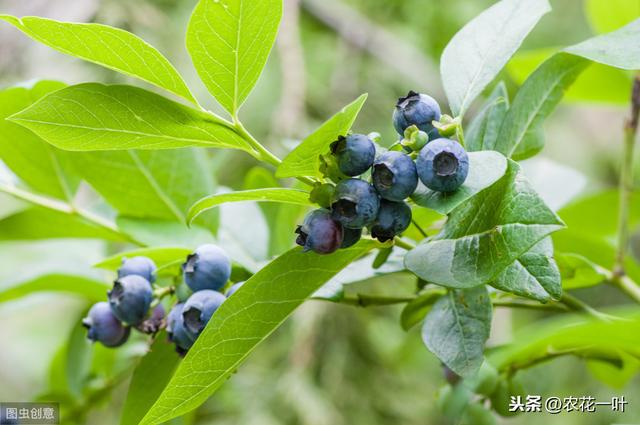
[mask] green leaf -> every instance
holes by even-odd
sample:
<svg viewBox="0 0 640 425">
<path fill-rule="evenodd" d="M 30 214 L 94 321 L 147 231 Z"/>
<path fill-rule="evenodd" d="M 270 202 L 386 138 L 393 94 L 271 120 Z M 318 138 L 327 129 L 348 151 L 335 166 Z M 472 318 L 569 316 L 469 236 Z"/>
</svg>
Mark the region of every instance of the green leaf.
<svg viewBox="0 0 640 425">
<path fill-rule="evenodd" d="M 588 102 L 609 103 L 621 105 L 628 105 L 632 82 L 629 72 L 597 63 L 593 63 L 578 76 L 576 80 L 567 90 L 563 98 L 563 102 Z M 523 84 L 527 77 L 546 60 L 555 54 L 560 49 L 546 48 L 518 52 L 511 60 L 506 68 L 511 78 L 518 84 Z"/>
<path fill-rule="evenodd" d="M 584 3 L 585 9 L 585 13 L 591 26 L 599 33 L 606 33 L 617 29 L 631 22 L 640 15 L 640 3 L 636 0 L 586 0 Z"/>
<path fill-rule="evenodd" d="M 402 309 L 400 321 L 402 327 L 406 332 L 422 321 L 427 314 L 431 309 L 434 303 L 443 295 L 443 291 L 427 290 L 409 303 Z"/>
<path fill-rule="evenodd" d="M 604 269 L 581 255 L 568 253 L 560 253 L 555 256 L 562 278 L 562 287 L 565 289 L 575 289 L 589 287 L 597 285 L 607 280 L 610 274 Z"/>
<path fill-rule="evenodd" d="M 245 141 L 224 121 L 210 114 L 190 108 L 148 91 L 131 86 L 121 85 L 106 85 L 95 83 L 85 83 L 60 90 L 44 97 L 30 107 L 14 115 L 10 119 L 31 130 L 46 141 L 61 149 L 79 151 L 141 149 L 169 149 L 187 147 L 206 147 L 251 150 Z"/>
<path fill-rule="evenodd" d="M 528 78 L 518 92 L 505 118 L 494 149 L 517 160 L 525 159 L 534 155 L 540 151 L 544 144 L 544 138 L 542 126 L 544 120 L 555 108 L 560 101 L 564 92 L 590 63 L 582 58 L 560 53 L 546 61 Z"/>
<path fill-rule="evenodd" d="M 507 160 L 502 154 L 493 151 L 469 152 L 469 173 L 464 183 L 459 189 L 452 193 L 446 193 L 435 191 L 429 189 L 421 183 L 412 196 L 413 201 L 420 206 L 432 209 L 442 214 L 447 214 L 454 210 L 457 206 L 486 188 L 492 185 L 502 178 L 507 170 Z"/>
<path fill-rule="evenodd" d="M 6 118 L 28 107 L 43 96 L 51 92 L 64 88 L 65 84 L 52 81 L 40 81 L 30 86 L 17 86 L 0 91 L 0 159 L 25 183 L 35 191 L 58 199 L 71 200 L 77 188 L 79 180 L 71 170 L 71 154 L 57 149 L 46 143 L 30 131 L 21 126 L 6 120 Z"/>
<path fill-rule="evenodd" d="M 309 192 L 303 190 L 287 188 L 266 188 L 260 189 L 248 190 L 211 195 L 201 199 L 192 206 L 187 215 L 187 222 L 191 222 L 202 213 L 224 203 L 252 201 L 261 202 L 273 202 L 308 206 L 312 205 L 309 199 Z"/>
<path fill-rule="evenodd" d="M 468 23 L 454 36 L 443 51 L 440 68 L 444 86 L 453 115 L 463 115 L 474 100 L 495 77 L 519 47 L 524 39 L 544 14 L 551 10 L 548 0 L 502 0 L 490 7 Z"/>
<path fill-rule="evenodd" d="M 490 285 L 500 290 L 524 297 L 533 299 L 544 303 L 552 299 L 559 300 L 562 294 L 562 285 L 560 272 L 553 256 L 553 244 L 551 238 L 547 236 L 522 255 L 503 271 Z"/>
<path fill-rule="evenodd" d="M 305 139 L 291 152 L 286 156 L 278 168 L 276 174 L 278 178 L 306 176 L 320 177 L 320 155 L 327 153 L 329 149 L 329 145 L 341 135 L 346 135 L 353 125 L 358 114 L 367 98 L 367 94 L 363 94 L 353 102 L 345 107 L 323 124 L 314 132 Z"/>
<path fill-rule="evenodd" d="M 640 17 L 624 27 L 616 31 L 595 37 L 578 44 L 569 47 L 564 50 L 567 52 L 600 63 L 621 69 L 636 70 L 640 69 Z"/>
<path fill-rule="evenodd" d="M 168 340 L 166 332 L 161 332 L 155 339 L 148 352 L 142 359 L 134 371 L 127 395 L 120 422 L 121 425 L 137 425 L 142 419 L 161 393 L 170 379 L 179 363 L 179 357 L 176 353 L 173 345 Z"/>
<path fill-rule="evenodd" d="M 140 424 L 158 424 L 188 412 L 201 404 L 223 384 L 254 348 L 268 336 L 306 299 L 324 283 L 352 261 L 374 248 L 377 244 L 372 241 L 363 241 L 353 247 L 325 256 L 302 252 L 298 247 L 277 258 L 252 277 L 218 309 L 178 369 L 167 387 Z"/>
<path fill-rule="evenodd" d="M 167 90 L 194 103 L 197 103 L 179 73 L 161 53 L 141 39 L 130 32 L 104 25 L 92 23 L 73 23 L 63 22 L 37 17 L 28 17 L 18 18 L 7 15 L 0 15 L 1 19 L 11 24 L 33 39 L 61 52 L 108 68 L 142 80 Z"/>
<path fill-rule="evenodd" d="M 195 67 L 205 85 L 223 107 L 234 116 L 255 85 L 264 67 L 275 40 L 282 13 L 282 0 L 264 0 L 257 2 L 244 0 L 200 0 L 193 13 L 187 31 L 187 46 Z"/>
<path fill-rule="evenodd" d="M 21 282 L 6 288 L 0 289 L 0 303 L 18 299 L 31 294 L 41 292 L 60 292 L 74 294 L 92 302 L 104 301 L 109 286 L 105 283 L 85 277 L 60 274 L 47 274 L 27 281 Z"/>
<path fill-rule="evenodd" d="M 130 217 L 124 216 L 119 216 L 116 220 L 117 225 L 122 230 L 147 246 L 175 246 L 194 247 L 202 244 L 215 242 L 214 238 L 211 232 L 201 226 L 195 225 L 188 227 L 184 224 L 179 222 L 168 220 Z"/>
<path fill-rule="evenodd" d="M 64 369 L 66 373 L 66 380 L 69 391 L 74 397 L 81 397 L 88 380 L 90 370 L 92 353 L 92 345 L 87 338 L 87 330 L 83 325 L 80 317 L 76 322 L 70 334 L 66 349 L 66 364 Z"/>
<path fill-rule="evenodd" d="M 193 203 L 214 190 L 213 173 L 203 153 L 193 149 L 179 149 L 181 150 L 96 152 L 79 154 L 75 159 L 76 168 L 81 172 L 84 179 L 114 208 L 122 215 L 133 217 L 166 219 L 186 223 L 186 212 Z M 211 228 L 216 228 L 208 213 L 198 222 Z"/>
<path fill-rule="evenodd" d="M 484 360 L 483 354 L 484 346 L 490 334 L 492 314 L 492 305 L 487 290 L 483 285 L 478 287 L 464 290 L 451 290 L 435 304 L 425 319 L 422 331 L 422 338 L 428 349 L 434 354 L 448 367 L 457 374 L 463 377 L 471 377 L 478 371 Z"/>
<path fill-rule="evenodd" d="M 506 174 L 495 183 L 462 203 L 450 213 L 449 218 L 439 235 L 407 253 L 405 260 L 406 267 L 425 281 L 454 288 L 467 288 L 487 283 L 497 277 L 501 272 L 540 240 L 563 227 L 562 221 L 549 209 L 535 192 L 521 172 L 518 163 L 509 160 Z"/>
<path fill-rule="evenodd" d="M 154 247 L 152 248 L 146 248 L 120 253 L 105 259 L 93 265 L 95 267 L 115 271 L 121 266 L 124 258 L 130 258 L 138 256 L 144 256 L 149 258 L 155 262 L 156 266 L 160 269 L 169 265 L 183 262 L 187 256 L 193 251 L 189 248 L 175 247 Z"/>
<path fill-rule="evenodd" d="M 100 239 L 110 241 L 123 242 L 127 241 L 124 235 L 93 223 L 77 215 L 73 215 L 68 213 L 40 207 L 33 207 L 16 213 L 0 220 L 0 240 L 31 240 L 57 238 L 77 238 Z"/>
<path fill-rule="evenodd" d="M 600 381 L 615 389 L 622 390 L 626 387 L 632 379 L 636 377 L 640 368 L 640 360 L 622 351 L 619 353 L 622 363 L 622 367 L 612 365 L 610 362 L 600 361 L 595 360 L 587 361 L 587 367 L 593 376 Z"/>
<path fill-rule="evenodd" d="M 468 130 L 465 135 L 465 140 L 467 151 L 473 151 L 492 150 L 496 144 L 499 130 L 509 107 L 509 99 L 505 83 L 501 81 L 493 90 L 486 102 L 484 107 L 471 123 Z"/>
</svg>

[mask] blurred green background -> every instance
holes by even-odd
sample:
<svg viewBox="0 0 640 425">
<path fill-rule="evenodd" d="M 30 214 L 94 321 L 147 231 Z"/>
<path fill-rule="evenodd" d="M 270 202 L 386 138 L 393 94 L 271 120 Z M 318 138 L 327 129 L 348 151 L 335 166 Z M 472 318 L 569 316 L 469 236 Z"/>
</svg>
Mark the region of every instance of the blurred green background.
<svg viewBox="0 0 640 425">
<path fill-rule="evenodd" d="M 285 17 L 276 48 L 256 89 L 240 113 L 246 126 L 281 155 L 322 121 L 363 92 L 369 92 L 369 99 L 355 126 L 356 132 L 380 131 L 387 145 L 395 140 L 390 117 L 395 100 L 410 89 L 429 93 L 446 105 L 438 72 L 438 58 L 447 42 L 460 27 L 493 2 L 488 0 L 285 0 Z M 270 425 L 275 424 L 333 425 L 348 424 L 447 424 L 436 406 L 436 392 L 445 384 L 438 361 L 423 347 L 418 329 L 405 333 L 398 324 L 400 307 L 360 308 L 308 301 L 281 329 L 256 351 L 232 379 L 206 405 L 177 423 Z M 626 73 L 592 66 L 545 125 L 547 141 L 542 157 L 524 165 L 535 185 L 557 207 L 566 202 L 565 195 L 555 195 L 551 173 L 560 172 L 571 195 L 615 186 L 630 80 Z M 0 401 L 29 401 L 50 390 L 59 378 L 61 350 L 69 340 L 78 345 L 86 343 L 75 325 L 86 308 L 86 302 L 62 295 L 38 294 L 13 302 L 0 303 Z M 197 78 L 184 45 L 184 30 L 196 0 L 0 0 L 0 13 L 42 16 L 71 21 L 98 22 L 130 30 L 150 42 L 172 60 L 206 107 L 220 111 Z M 585 424 L 640 423 L 640 381 L 637 377 L 622 388 L 611 388 L 596 380 L 583 363 L 568 357 L 532 368 L 523 374 L 528 393 L 547 396 L 592 395 L 605 400 L 615 395 L 625 395 L 630 402 L 626 414 L 602 411 L 556 415 L 528 414 L 500 421 L 510 424 Z M 513 96 L 519 84 L 549 51 L 618 27 L 620 17 L 607 18 L 606 11 L 636 3 L 635 14 L 622 14 L 629 21 L 640 16 L 640 1 L 604 0 L 552 0 L 553 10 L 526 40 L 523 49 L 502 75 Z M 0 85 L 4 87 L 36 79 L 56 79 L 72 84 L 86 81 L 127 82 L 126 77 L 60 54 L 31 41 L 7 25 L 0 26 Z M 72 240 L 5 242 L 0 234 L 0 288 L 46 272 L 79 272 L 104 279 L 110 277 L 89 267 L 110 252 L 104 243 Z M 127 386 L 126 369 L 122 379 L 95 382 L 97 396 L 76 399 L 78 423 L 117 424 Z M 222 187 L 241 188 L 256 162 L 240 152 L 211 152 L 216 165 L 216 179 Z M 539 313 L 499 310 L 495 314 L 491 346 L 510 341 L 514 330 L 535 320 L 548 320 Z M 580 294 L 600 305 L 619 300 L 614 289 L 598 288 Z M 115 353 L 98 349 L 97 357 L 137 357 L 145 350 L 141 341 Z M 20 205 L 0 194 L 0 216 L 6 216 Z M 92 369 L 87 359 L 77 359 L 69 368 Z M 390 276 L 385 283 L 395 284 L 398 276 Z"/>
</svg>

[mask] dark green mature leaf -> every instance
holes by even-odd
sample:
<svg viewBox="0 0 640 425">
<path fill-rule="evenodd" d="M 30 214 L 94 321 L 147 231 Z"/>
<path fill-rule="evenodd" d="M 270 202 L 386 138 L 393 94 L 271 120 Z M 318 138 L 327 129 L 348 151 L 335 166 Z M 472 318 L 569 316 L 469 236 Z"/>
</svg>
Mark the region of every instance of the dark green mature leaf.
<svg viewBox="0 0 640 425">
<path fill-rule="evenodd" d="M 196 69 L 208 89 L 225 109 L 234 116 L 258 80 L 274 43 L 282 13 L 282 0 L 263 0 L 258 2 L 245 0 L 200 0 L 193 13 L 187 31 L 187 46 Z"/>
<path fill-rule="evenodd" d="M 518 258 L 489 284 L 495 288 L 521 296 L 537 300 L 545 303 L 551 299 L 559 300 L 562 294 L 562 285 L 560 272 L 553 256 L 553 244 L 551 238 L 547 236 Z"/>
<path fill-rule="evenodd" d="M 443 363 L 457 374 L 463 377 L 471 377 L 478 371 L 484 359 L 483 355 L 484 345 L 490 334 L 492 314 L 492 304 L 485 286 L 479 286 L 474 288 L 462 290 L 451 290 L 433 306 L 425 320 L 422 331 L 422 338 L 428 349 L 438 357 Z"/>
<path fill-rule="evenodd" d="M 563 53 L 555 55 L 541 65 L 525 82 L 518 92 L 506 116 L 498 136 L 495 150 L 517 160 L 525 159 L 534 155 L 540 151 L 544 144 L 544 136 L 542 126 L 544 120 L 555 108 L 560 101 L 564 92 L 590 63 L 586 59 Z"/>
<path fill-rule="evenodd" d="M 453 115 L 463 115 L 473 101 L 495 77 L 519 47 L 524 39 L 544 14 L 551 10 L 548 0 L 502 0 L 493 5 L 465 25 L 451 40 L 443 52 L 440 66 L 443 83 Z"/>
<path fill-rule="evenodd" d="M 313 204 L 309 201 L 309 192 L 303 190 L 288 188 L 264 188 L 211 195 L 197 201 L 190 209 L 187 215 L 187 221 L 191 222 L 202 213 L 225 203 L 234 202 L 244 202 L 249 201 L 282 203 L 309 206 Z"/>
<path fill-rule="evenodd" d="M 0 159 L 25 183 L 35 191 L 58 199 L 71 200 L 80 181 L 71 171 L 70 166 L 71 154 L 57 149 L 45 142 L 30 131 L 21 126 L 6 120 L 6 118 L 28 107 L 44 95 L 66 87 L 63 83 L 51 81 L 40 81 L 30 86 L 17 86 L 0 91 Z"/>
<path fill-rule="evenodd" d="M 0 292 L 0 303 L 9 301 L 29 295 L 33 293 L 46 292 L 60 292 L 73 294 L 79 296 L 92 302 L 104 301 L 109 285 L 103 282 L 98 281 L 85 277 L 60 274 L 48 274 L 23 282 L 18 283 L 7 288 L 3 288 Z"/>
<path fill-rule="evenodd" d="M 345 107 L 323 124 L 313 133 L 304 140 L 291 152 L 287 155 L 277 169 L 276 176 L 280 178 L 289 177 L 307 176 L 320 177 L 320 155 L 327 153 L 329 149 L 329 145 L 341 135 L 346 135 L 353 125 L 358 114 L 367 98 L 367 94 L 363 94 L 353 102 Z"/>
<path fill-rule="evenodd" d="M 95 83 L 85 83 L 60 90 L 44 97 L 27 109 L 12 116 L 11 120 L 28 128 L 48 142 L 62 149 L 76 151 L 139 149 L 169 149 L 187 147 L 206 147 L 251 150 L 245 141 L 223 120 L 205 112 L 190 108 L 148 91 L 136 87 L 123 85 L 106 85 Z"/>
<path fill-rule="evenodd" d="M 634 70 L 640 69 L 640 17 L 622 28 L 613 32 L 595 37 L 578 44 L 569 47 L 564 50 L 567 52 L 597 62 L 614 67 L 623 69 Z"/>
<path fill-rule="evenodd" d="M 509 107 L 509 99 L 505 83 L 501 81 L 493 90 L 486 102 L 484 107 L 471 123 L 468 130 L 465 135 L 465 140 L 467 151 L 472 151 L 493 150 L 497 140 L 499 130 Z"/>
<path fill-rule="evenodd" d="M 558 253 L 556 258 L 562 279 L 562 287 L 565 289 L 574 289 L 594 286 L 606 281 L 610 275 L 607 270 L 597 265 L 581 255 L 576 254 Z"/>
<path fill-rule="evenodd" d="M 139 256 L 144 256 L 153 260 L 158 268 L 162 268 L 169 265 L 184 261 L 188 254 L 192 253 L 192 249 L 181 247 L 153 247 L 151 248 L 146 248 L 120 253 L 103 260 L 96 264 L 94 264 L 94 267 L 115 271 L 122 265 L 123 259 Z"/>
<path fill-rule="evenodd" d="M 53 238 L 78 238 L 101 239 L 109 241 L 123 242 L 127 241 L 126 237 L 121 233 L 105 228 L 76 215 L 40 207 L 34 207 L 16 213 L 0 220 L 0 240 L 31 240 Z"/>
<path fill-rule="evenodd" d="M 502 154 L 493 151 L 469 152 L 469 173 L 464 183 L 459 189 L 452 193 L 445 193 L 431 190 L 420 183 L 417 189 L 412 196 L 413 201 L 420 206 L 432 209 L 442 214 L 447 214 L 454 210 L 456 207 L 479 192 L 489 187 L 502 178 L 507 170 L 507 160 Z"/>
<path fill-rule="evenodd" d="M 128 151 L 83 153 L 75 157 L 76 167 L 86 181 L 105 198 L 107 202 L 121 214 L 132 217 L 171 219 L 186 224 L 186 212 L 195 201 L 214 191 L 213 175 L 205 156 L 193 148 L 168 151 Z M 207 226 L 215 227 L 213 222 L 206 221 Z M 213 219 L 208 214 L 202 218 Z"/>
<path fill-rule="evenodd" d="M 202 403 L 223 384 L 254 348 L 274 331 L 298 306 L 323 284 L 351 262 L 374 248 L 377 244 L 373 241 L 362 241 L 354 247 L 325 256 L 302 252 L 299 248 L 291 250 L 270 263 L 251 278 L 217 310 L 204 331 L 181 364 L 165 390 L 142 421 L 141 424 L 159 424 L 194 409 Z"/>
<path fill-rule="evenodd" d="M 175 351 L 174 345 L 169 342 L 166 333 L 162 332 L 156 336 L 154 343 L 150 346 L 150 352 L 145 355 L 134 371 L 127 395 L 120 422 L 121 425 L 137 425 L 142 419 L 161 393 L 170 379 L 179 363 L 180 358 Z"/>
<path fill-rule="evenodd" d="M 466 200 L 450 213 L 448 221 L 439 235 L 407 253 L 405 260 L 406 267 L 425 281 L 454 288 L 467 288 L 487 283 L 495 278 L 519 257 L 528 251 L 540 240 L 563 227 L 562 221 L 549 209 L 535 192 L 522 174 L 517 163 L 509 160 L 507 171 L 503 177 L 494 184 Z"/>
<path fill-rule="evenodd" d="M 135 35 L 124 30 L 94 23 L 73 23 L 63 22 L 37 17 L 28 17 L 18 18 L 7 15 L 0 15 L 0 19 L 13 25 L 31 38 L 63 53 L 83 59 L 140 79 L 167 90 L 192 102 L 197 103 L 179 73 L 160 52 Z"/>
</svg>

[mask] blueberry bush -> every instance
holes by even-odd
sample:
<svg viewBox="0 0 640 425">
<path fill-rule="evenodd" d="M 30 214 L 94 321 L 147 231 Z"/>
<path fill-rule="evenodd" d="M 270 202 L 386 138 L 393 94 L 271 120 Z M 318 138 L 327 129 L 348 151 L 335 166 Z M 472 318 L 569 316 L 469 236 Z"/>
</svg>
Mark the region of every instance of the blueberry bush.
<svg viewBox="0 0 640 425">
<path fill-rule="evenodd" d="M 8 170 L 0 176 L 0 191 L 29 205 L 0 220 L 0 233 L 25 239 L 81 238 L 107 241 L 114 253 L 93 266 L 108 271 L 107 281 L 69 274 L 44 275 L 1 290 L 0 303 L 37 292 L 71 292 L 91 302 L 75 328 L 68 348 L 53 360 L 52 371 L 69 364 L 93 362 L 101 356 L 119 356 L 117 376 L 131 377 L 121 424 L 160 424 L 196 410 L 242 367 L 243 361 L 307 299 L 361 306 L 403 305 L 399 325 L 407 331 L 419 325 L 424 346 L 441 361 L 448 384 L 438 393 L 438 405 L 451 423 L 488 424 L 515 413 L 508 410 L 510 396 L 525 394 L 518 373 L 537 364 L 567 355 L 614 367 L 599 375 L 604 382 L 636 375 L 640 361 L 640 317 L 636 308 L 595 308 L 571 292 L 603 284 L 618 288 L 628 302 L 640 303 L 640 267 L 629 252 L 631 233 L 639 218 L 633 186 L 634 148 L 640 111 L 640 77 L 624 100 L 630 105 L 623 137 L 610 137 L 624 146 L 619 190 L 577 200 L 559 210 L 536 191 L 520 162 L 536 156 L 545 146 L 544 121 L 551 114 L 579 76 L 594 69 L 615 70 L 631 81 L 631 71 L 640 70 L 640 19 L 565 48 L 537 53 L 535 67 L 514 94 L 502 80 L 504 66 L 520 66 L 519 46 L 551 7 L 546 0 L 500 0 L 464 25 L 446 45 L 440 59 L 440 75 L 449 105 L 441 105 L 428 93 L 407 90 L 383 105 L 397 134 L 388 141 L 373 128 L 360 133 L 351 130 L 368 97 L 366 93 L 352 101 L 279 158 L 244 126 L 240 111 L 262 73 L 278 33 L 283 9 L 282 0 L 199 0 L 186 29 L 186 45 L 198 76 L 221 108 L 219 113 L 203 108 L 174 66 L 156 49 L 132 33 L 108 25 L 71 23 L 36 17 L 0 15 L 0 19 L 39 43 L 154 86 L 112 85 L 92 82 L 72 85 L 42 80 L 0 91 L 0 158 Z M 257 261 L 244 252 L 218 212 L 221 207 L 242 202 L 259 202 L 269 225 L 269 261 Z M 266 167 L 244 191 L 216 190 L 207 149 L 242 151 Z M 487 346 L 495 308 L 544 310 L 557 321 L 540 324 L 536 332 L 509 344 Z M 43 394 L 42 400 L 72 400 L 80 390 L 97 397 L 114 389 L 110 382 L 79 390 L 68 376 L 68 388 Z M 378 276 L 411 276 L 409 294 L 390 284 L 384 295 L 366 289 Z M 62 401 L 62 415 L 74 423 L 84 420 L 72 402 Z M 126 351 L 134 342 L 145 346 L 141 361 Z M 234 224 L 250 234 L 252 223 L 240 214 Z M 365 287 L 353 298 L 347 289 L 354 281 Z M 111 350 L 87 347 L 86 338 Z"/>
</svg>

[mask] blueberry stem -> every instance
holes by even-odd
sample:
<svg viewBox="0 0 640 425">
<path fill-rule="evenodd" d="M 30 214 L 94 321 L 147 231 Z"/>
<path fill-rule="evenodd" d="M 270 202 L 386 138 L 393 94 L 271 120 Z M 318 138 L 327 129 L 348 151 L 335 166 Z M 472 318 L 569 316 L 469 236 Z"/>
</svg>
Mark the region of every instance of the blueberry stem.
<svg viewBox="0 0 640 425">
<path fill-rule="evenodd" d="M 462 126 L 462 124 L 459 124 L 456 128 L 456 135 L 459 142 L 464 148 L 465 146 L 465 141 L 464 132 Z"/>
<path fill-rule="evenodd" d="M 396 236 L 394 239 L 394 245 L 395 245 L 408 251 L 409 251 L 415 248 L 416 246 Z"/>
<path fill-rule="evenodd" d="M 615 281 L 625 275 L 624 262 L 629 242 L 629 213 L 631 201 L 631 197 L 633 193 L 633 169 L 635 141 L 637 133 L 640 110 L 640 74 L 638 74 L 634 81 L 631 98 L 631 110 L 629 119 L 626 121 L 624 129 L 624 144 L 621 173 L 619 185 L 619 207 L 618 230 L 618 237 L 616 259 L 613 271 Z"/>
</svg>

